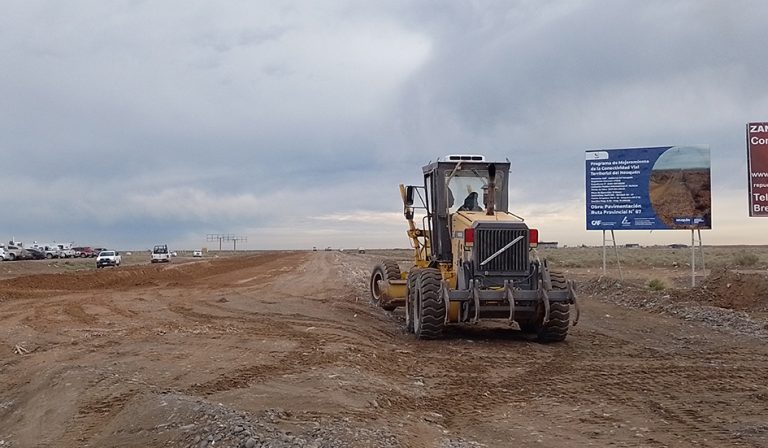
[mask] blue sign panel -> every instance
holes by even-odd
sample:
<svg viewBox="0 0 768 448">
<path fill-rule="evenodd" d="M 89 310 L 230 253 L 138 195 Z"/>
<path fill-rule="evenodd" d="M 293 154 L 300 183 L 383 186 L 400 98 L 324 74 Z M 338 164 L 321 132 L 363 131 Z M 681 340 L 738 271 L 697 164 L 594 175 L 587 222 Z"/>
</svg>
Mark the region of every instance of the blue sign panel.
<svg viewBox="0 0 768 448">
<path fill-rule="evenodd" d="M 596 150 L 586 151 L 586 230 L 643 230 L 666 229 L 711 229 L 711 185 L 709 148 L 704 146 L 669 146 L 663 147 Z"/>
</svg>

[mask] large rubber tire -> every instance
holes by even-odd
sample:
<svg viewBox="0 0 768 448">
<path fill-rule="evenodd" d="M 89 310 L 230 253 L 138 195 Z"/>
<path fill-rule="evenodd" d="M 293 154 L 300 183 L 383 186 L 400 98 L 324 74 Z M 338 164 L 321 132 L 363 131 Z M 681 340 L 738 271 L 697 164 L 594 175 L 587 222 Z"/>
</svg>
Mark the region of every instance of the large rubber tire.
<svg viewBox="0 0 768 448">
<path fill-rule="evenodd" d="M 428 268 L 419 270 L 415 299 L 413 305 L 413 317 L 414 333 L 418 339 L 436 339 L 442 337 L 445 324 L 445 315 L 446 309 L 445 304 L 440 296 L 442 276 L 438 269 Z"/>
<path fill-rule="evenodd" d="M 15 261 L 16 259 L 16 255 L 13 253 L 9 253 L 8 256 L 8 260 L 11 261 Z"/>
<path fill-rule="evenodd" d="M 417 292 L 416 290 L 418 286 L 418 277 L 420 272 L 420 268 L 414 267 L 409 272 L 407 278 L 406 301 L 405 309 L 406 325 L 406 330 L 409 334 L 414 332 L 414 323 L 413 308 Z"/>
<path fill-rule="evenodd" d="M 546 325 L 542 323 L 544 315 L 543 303 L 540 307 L 534 319 L 518 322 L 522 331 L 528 333 L 535 334 L 539 342 L 560 342 L 566 339 L 569 329 L 570 321 L 569 308 L 569 304 L 555 302 L 550 304 L 550 311 L 549 320 Z M 550 271 L 550 277 L 553 290 L 568 290 L 568 284 L 564 274 L 558 271 Z"/>
<path fill-rule="evenodd" d="M 567 336 L 569 328 L 569 305 L 566 303 L 552 303 L 550 306 L 550 319 L 547 324 L 540 327 L 537 332 L 537 339 L 541 342 L 560 342 L 565 340 Z"/>
<path fill-rule="evenodd" d="M 569 307 L 569 303 L 551 303 L 550 308 L 549 321 L 544 325 L 538 320 L 535 330 L 537 338 L 540 342 L 560 342 L 566 339 L 569 329 L 570 322 Z M 553 290 L 568 290 L 568 284 L 564 274 L 558 271 L 551 270 L 550 277 Z M 542 312 L 539 319 L 543 319 L 543 312 Z"/>
<path fill-rule="evenodd" d="M 381 290 L 379 284 L 380 281 L 389 280 L 401 280 L 401 272 L 398 265 L 394 260 L 384 259 L 375 265 L 372 272 L 369 284 L 372 302 L 377 305 L 388 311 L 394 310 L 397 307 L 389 304 L 387 300 L 383 299 Z"/>
</svg>

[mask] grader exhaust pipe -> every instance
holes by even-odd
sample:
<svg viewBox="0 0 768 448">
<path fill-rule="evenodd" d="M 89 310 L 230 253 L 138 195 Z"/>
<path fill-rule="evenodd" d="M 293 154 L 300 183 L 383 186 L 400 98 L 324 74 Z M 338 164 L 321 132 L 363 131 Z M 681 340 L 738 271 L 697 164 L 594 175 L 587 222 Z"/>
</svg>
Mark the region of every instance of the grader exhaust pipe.
<svg viewBox="0 0 768 448">
<path fill-rule="evenodd" d="M 486 199 L 486 209 L 487 207 L 486 215 L 493 215 L 495 210 L 495 188 L 496 168 L 494 164 L 490 164 L 488 168 L 489 176 L 489 181 L 487 186 Z"/>
</svg>

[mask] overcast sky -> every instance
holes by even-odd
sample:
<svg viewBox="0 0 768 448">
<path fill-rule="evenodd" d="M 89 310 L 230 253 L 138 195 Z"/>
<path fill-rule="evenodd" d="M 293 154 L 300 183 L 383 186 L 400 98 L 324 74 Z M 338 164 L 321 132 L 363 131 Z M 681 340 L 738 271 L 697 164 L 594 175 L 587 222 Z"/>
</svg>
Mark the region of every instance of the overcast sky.
<svg viewBox="0 0 768 448">
<path fill-rule="evenodd" d="M 768 244 L 768 218 L 748 218 L 745 135 L 745 122 L 768 120 L 767 2 L 759 1 L 394 1 L 208 1 L 0 0 L 0 186 L 0 232 L 3 240 L 74 241 L 79 244 L 134 249 L 165 242 L 175 248 L 215 247 L 204 240 L 207 233 L 230 233 L 248 237 L 248 249 L 326 247 L 408 247 L 397 184 L 421 182 L 421 166 L 441 155 L 472 152 L 512 162 L 511 209 L 540 231 L 542 239 L 569 244 L 601 244 L 601 233 L 585 231 L 584 156 L 585 149 L 709 144 L 712 158 L 713 230 L 703 232 L 704 244 Z M 636 231 L 617 234 L 618 242 L 666 243 L 691 241 L 686 231 Z"/>
</svg>

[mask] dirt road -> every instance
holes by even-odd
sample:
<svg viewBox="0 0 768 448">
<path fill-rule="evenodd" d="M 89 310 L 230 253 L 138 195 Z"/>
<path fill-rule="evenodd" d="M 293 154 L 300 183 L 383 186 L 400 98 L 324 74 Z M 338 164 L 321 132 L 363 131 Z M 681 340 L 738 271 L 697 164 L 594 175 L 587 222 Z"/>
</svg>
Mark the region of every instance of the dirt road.
<svg viewBox="0 0 768 448">
<path fill-rule="evenodd" d="M 365 285 L 372 256 L 332 252 L 278 252 L 163 266 L 138 265 L 118 269 L 24 276 L 0 280 L 0 447 L 228 446 L 493 447 L 515 446 L 566 447 L 598 446 L 677 447 L 768 446 L 768 353 L 765 339 L 734 335 L 697 324 L 610 304 L 594 295 L 583 294 L 583 317 L 564 344 L 542 345 L 528 340 L 504 324 L 480 326 L 451 331 L 445 340 L 421 342 L 402 332 L 402 313 L 387 313 L 368 304 Z"/>
</svg>

